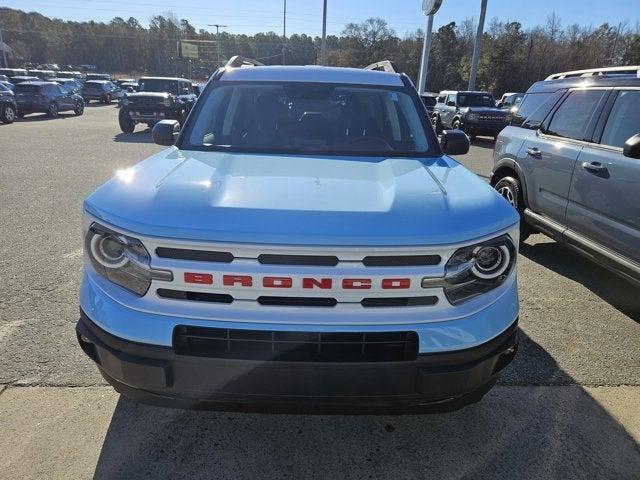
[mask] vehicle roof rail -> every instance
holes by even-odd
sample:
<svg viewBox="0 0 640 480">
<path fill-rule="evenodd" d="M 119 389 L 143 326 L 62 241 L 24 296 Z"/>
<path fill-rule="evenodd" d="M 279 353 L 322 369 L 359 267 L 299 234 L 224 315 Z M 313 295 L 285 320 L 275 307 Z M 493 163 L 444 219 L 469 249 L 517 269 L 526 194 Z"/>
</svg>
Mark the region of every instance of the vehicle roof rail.
<svg viewBox="0 0 640 480">
<path fill-rule="evenodd" d="M 390 73 L 399 73 L 397 66 L 391 61 L 387 60 L 383 60 L 369 65 L 363 68 L 366 70 L 382 71 Z"/>
<path fill-rule="evenodd" d="M 640 78 L 640 66 L 620 66 L 618 67 L 609 67 L 589 69 L 562 72 L 549 75 L 545 80 L 554 80 L 568 78 L 600 76 L 619 75 L 635 75 Z"/>
<path fill-rule="evenodd" d="M 225 64 L 225 68 L 237 68 L 245 66 L 264 66 L 264 64 L 256 60 L 239 55 L 235 55 L 229 59 L 229 61 Z"/>
</svg>

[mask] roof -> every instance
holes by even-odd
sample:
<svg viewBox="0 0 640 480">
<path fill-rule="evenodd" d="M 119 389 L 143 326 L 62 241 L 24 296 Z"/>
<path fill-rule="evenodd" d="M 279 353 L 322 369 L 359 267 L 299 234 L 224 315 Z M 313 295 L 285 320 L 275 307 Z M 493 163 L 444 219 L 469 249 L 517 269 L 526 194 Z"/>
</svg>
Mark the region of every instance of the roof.
<svg viewBox="0 0 640 480">
<path fill-rule="evenodd" d="M 56 85 L 56 83 L 51 81 L 29 81 L 25 82 L 22 82 L 16 86 L 29 85 L 39 85 L 37 86 L 46 85 Z"/>
<path fill-rule="evenodd" d="M 355 84 L 390 86 L 405 86 L 400 75 L 401 74 L 370 70 L 351 68 L 312 66 L 263 66 L 259 67 L 226 68 L 219 81 L 270 81 L 334 83 Z"/>
<path fill-rule="evenodd" d="M 458 90 L 442 90 L 439 95 L 446 94 L 459 94 L 457 93 L 466 94 L 487 94 L 491 95 L 491 93 L 486 91 L 478 91 Z"/>
<path fill-rule="evenodd" d="M 579 77 L 574 77 L 551 80 L 543 80 L 535 83 L 528 89 L 527 93 L 553 92 L 559 89 L 568 88 L 575 88 L 595 86 L 602 87 L 608 87 L 627 86 L 640 87 L 640 78 L 634 75 L 601 75 L 603 76 Z"/>
<path fill-rule="evenodd" d="M 86 83 L 103 84 L 110 83 L 112 82 L 108 80 L 98 79 L 91 79 L 84 82 Z"/>
<path fill-rule="evenodd" d="M 139 81 L 140 80 L 158 80 L 181 81 L 185 81 L 190 82 L 190 80 L 184 78 L 176 77 L 163 77 L 143 76 L 145 77 L 140 77 Z"/>
</svg>

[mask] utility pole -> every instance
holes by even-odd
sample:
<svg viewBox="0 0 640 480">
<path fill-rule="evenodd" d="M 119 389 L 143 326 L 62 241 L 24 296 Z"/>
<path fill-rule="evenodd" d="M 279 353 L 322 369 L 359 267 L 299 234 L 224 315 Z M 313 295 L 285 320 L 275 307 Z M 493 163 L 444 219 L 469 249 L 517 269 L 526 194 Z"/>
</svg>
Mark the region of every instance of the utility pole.
<svg viewBox="0 0 640 480">
<path fill-rule="evenodd" d="M 216 28 L 216 33 L 217 53 L 217 63 L 219 68 L 221 66 L 220 55 L 220 44 L 219 33 L 219 29 L 222 28 L 228 27 L 228 25 L 216 24 L 208 24 L 207 26 L 217 27 Z"/>
<path fill-rule="evenodd" d="M 286 46 L 286 4 L 287 6 L 286 0 L 284 0 L 283 19 L 283 38 L 282 57 L 283 65 L 286 65 L 286 56 L 285 58 L 286 52 L 285 53 Z"/>
<path fill-rule="evenodd" d="M 324 0 L 323 5 L 323 18 L 322 37 L 321 48 L 320 63 L 322 66 L 326 65 L 326 33 L 327 11 L 327 0 Z"/>
<path fill-rule="evenodd" d="M 476 86 L 477 72 L 478 64 L 481 48 L 482 38 L 488 0 L 481 0 L 481 11 L 474 45 L 470 75 L 468 87 L 469 90 L 475 90 Z"/>
<path fill-rule="evenodd" d="M 0 28 L 0 48 L 2 48 L 3 59 L 4 63 L 3 62 L 4 67 L 8 67 L 7 58 L 2 35 L 2 31 Z"/>
<path fill-rule="evenodd" d="M 443 0 L 424 0 L 422 5 L 423 13 L 427 18 L 427 26 L 424 39 L 418 86 L 418 93 L 423 94 L 426 90 L 427 78 L 430 52 L 432 35 L 433 23 L 434 16 L 442 5 Z"/>
</svg>

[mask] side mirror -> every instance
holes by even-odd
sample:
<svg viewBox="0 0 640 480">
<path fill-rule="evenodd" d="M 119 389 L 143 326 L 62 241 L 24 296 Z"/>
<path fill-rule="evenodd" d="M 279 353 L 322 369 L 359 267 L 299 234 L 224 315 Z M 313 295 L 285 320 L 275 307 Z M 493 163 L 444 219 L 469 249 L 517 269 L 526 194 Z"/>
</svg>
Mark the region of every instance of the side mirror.
<svg viewBox="0 0 640 480">
<path fill-rule="evenodd" d="M 455 107 L 455 102 L 453 101 L 449 101 L 445 104 L 448 106 Z"/>
<path fill-rule="evenodd" d="M 166 146 L 174 145 L 177 136 L 180 130 L 180 123 L 176 120 L 162 120 L 153 127 L 152 134 L 153 139 L 156 144 Z"/>
<path fill-rule="evenodd" d="M 636 134 L 627 140 L 624 145 L 623 150 L 623 155 L 627 157 L 636 159 L 640 159 L 640 134 Z"/>
<path fill-rule="evenodd" d="M 441 137 L 440 144 L 443 151 L 446 155 L 462 155 L 468 153 L 470 146 L 469 140 L 465 133 L 461 130 L 443 130 Z"/>
</svg>

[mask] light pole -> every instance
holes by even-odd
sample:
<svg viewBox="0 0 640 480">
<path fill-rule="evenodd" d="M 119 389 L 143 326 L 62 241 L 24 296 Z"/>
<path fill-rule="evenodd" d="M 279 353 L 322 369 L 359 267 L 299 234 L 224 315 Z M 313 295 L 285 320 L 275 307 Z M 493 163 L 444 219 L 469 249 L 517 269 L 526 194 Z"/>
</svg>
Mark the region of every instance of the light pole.
<svg viewBox="0 0 640 480">
<path fill-rule="evenodd" d="M 478 63 L 480 54 L 482 39 L 485 18 L 488 0 L 481 0 L 481 11 L 474 45 L 470 75 L 468 87 L 468 90 L 472 91 L 475 90 L 476 84 Z"/>
<path fill-rule="evenodd" d="M 3 40 L 1 28 L 0 31 L 0 48 L 2 48 L 2 51 L 4 63 L 4 67 L 8 67 L 7 58 Z"/>
<path fill-rule="evenodd" d="M 428 69 L 429 60 L 431 45 L 433 22 L 433 18 L 435 14 L 441 6 L 443 0 L 423 0 L 423 12 L 427 19 L 427 26 L 424 39 L 418 86 L 418 92 L 421 94 L 425 92 L 426 88 Z"/>
<path fill-rule="evenodd" d="M 326 63 L 326 33 L 327 11 L 327 0 L 324 0 L 323 5 L 323 19 L 322 36 L 321 49 L 320 64 L 324 66 Z"/>
<path fill-rule="evenodd" d="M 219 68 L 221 66 L 220 59 L 220 49 L 219 30 L 220 28 L 224 28 L 228 27 L 228 25 L 216 24 L 208 24 L 207 26 L 217 27 L 216 28 L 216 33 L 217 53 L 217 63 Z"/>
<path fill-rule="evenodd" d="M 283 38 L 282 57 L 283 65 L 286 65 L 285 48 L 286 50 L 286 8 L 287 4 L 286 0 L 284 0 L 283 15 Z"/>
</svg>

